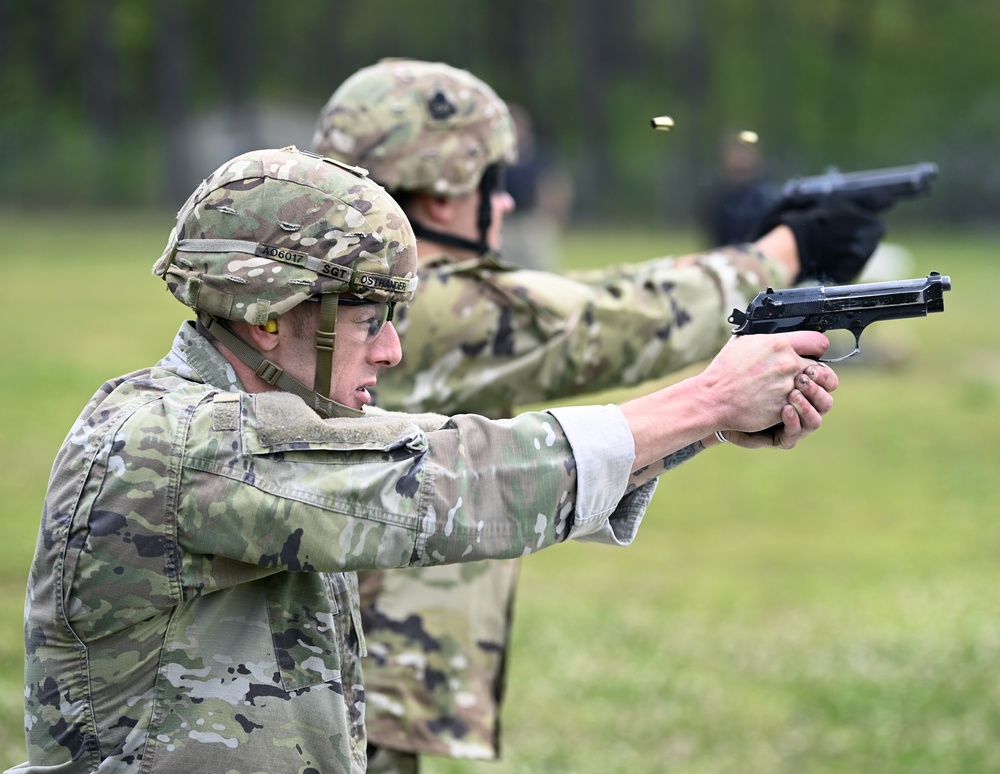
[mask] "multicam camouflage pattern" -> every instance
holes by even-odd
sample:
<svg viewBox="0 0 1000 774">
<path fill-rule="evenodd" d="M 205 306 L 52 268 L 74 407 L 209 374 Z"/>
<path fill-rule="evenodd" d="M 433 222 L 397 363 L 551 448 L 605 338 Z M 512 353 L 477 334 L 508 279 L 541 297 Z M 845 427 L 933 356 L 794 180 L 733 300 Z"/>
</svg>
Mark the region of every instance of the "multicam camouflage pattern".
<svg viewBox="0 0 1000 774">
<path fill-rule="evenodd" d="M 515 269 L 484 258 L 459 263 L 447 256 L 420 259 L 420 285 L 413 303 L 401 312 L 395 325 L 403 342 L 403 362 L 380 377 L 377 393 L 379 405 L 397 410 L 481 413 L 490 417 L 509 416 L 516 406 L 642 383 L 714 356 L 731 334 L 726 319 L 733 308 L 744 308 L 760 289 L 785 282 L 779 267 L 748 246 L 726 248 L 684 259 L 665 258 L 564 275 Z"/>
<path fill-rule="evenodd" d="M 219 318 L 262 325 L 313 295 L 348 293 L 380 302 L 410 300 L 415 282 L 416 249 L 414 236 L 407 217 L 385 190 L 366 177 L 365 171 L 292 148 L 256 151 L 236 157 L 219 168 L 197 188 L 178 213 L 177 224 L 153 272 L 164 278 L 172 294 L 186 305 Z"/>
<path fill-rule="evenodd" d="M 477 188 L 484 169 L 493 164 L 511 165 L 516 159 L 516 131 L 507 106 L 488 85 L 468 72 L 443 64 L 396 58 L 379 62 L 355 73 L 334 92 L 318 118 L 312 146 L 318 153 L 366 168 L 373 178 L 391 191 L 426 191 L 449 197 L 466 195 Z"/>
<path fill-rule="evenodd" d="M 27 593 L 25 724 L 30 761 L 17 772 L 363 772 L 365 765 L 364 693 L 358 658 L 365 653 L 354 570 L 522 555 L 570 537 L 588 536 L 608 503 L 587 503 L 587 480 L 577 478 L 568 440 L 551 414 L 529 414 L 501 425 L 478 418 L 381 414 L 355 419 L 321 419 L 296 397 L 280 391 L 246 395 L 218 351 L 189 322 L 183 324 L 170 354 L 155 367 L 108 382 L 94 396 L 68 435 L 53 467 Z M 645 500 L 628 495 L 612 518 L 632 535 Z M 614 462 L 623 493 L 627 484 L 630 452 Z"/>
<path fill-rule="evenodd" d="M 473 411 L 492 417 L 510 416 L 516 406 L 656 379 L 714 355 L 730 336 L 729 311 L 744 307 L 764 287 L 785 282 L 778 266 L 747 245 L 674 260 L 669 258 L 565 275 L 516 270 L 482 259 L 459 263 L 444 255 L 420 259 L 420 282 L 415 299 L 396 323 L 402 339 L 403 361 L 380 378 L 376 399 L 381 406 L 398 410 Z M 361 573 L 363 621 L 370 653 L 363 663 L 368 701 L 367 726 L 371 742 L 391 749 L 464 758 L 498 758 L 500 714 L 517 560 Z"/>
<path fill-rule="evenodd" d="M 454 565 L 360 572 L 363 625 L 369 649 L 363 662 L 368 703 L 366 721 L 371 742 L 390 750 L 474 759 L 497 758 L 500 739 L 499 712 L 504 690 L 506 653 L 519 565 L 519 560 L 493 560 Z"/>
</svg>

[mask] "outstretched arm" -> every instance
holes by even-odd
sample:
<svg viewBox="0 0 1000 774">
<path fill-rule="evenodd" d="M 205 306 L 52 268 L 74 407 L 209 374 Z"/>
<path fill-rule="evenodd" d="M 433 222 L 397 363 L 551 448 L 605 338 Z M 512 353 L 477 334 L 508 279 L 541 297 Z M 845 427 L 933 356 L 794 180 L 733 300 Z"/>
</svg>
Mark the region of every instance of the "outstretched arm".
<svg viewBox="0 0 1000 774">
<path fill-rule="evenodd" d="M 744 308 L 757 293 L 769 286 L 787 286 L 794 271 L 794 239 L 769 257 L 753 246 L 729 247 L 679 259 L 665 258 L 564 275 L 502 268 L 486 262 L 455 263 L 443 258 L 422 269 L 416 297 L 399 319 L 404 361 L 380 379 L 377 402 L 385 408 L 450 413 L 466 411 L 502 415 L 516 406 L 539 402 L 555 403 L 571 396 L 639 384 L 713 357 L 729 338 L 731 328 L 726 319 L 733 308 Z"/>
</svg>

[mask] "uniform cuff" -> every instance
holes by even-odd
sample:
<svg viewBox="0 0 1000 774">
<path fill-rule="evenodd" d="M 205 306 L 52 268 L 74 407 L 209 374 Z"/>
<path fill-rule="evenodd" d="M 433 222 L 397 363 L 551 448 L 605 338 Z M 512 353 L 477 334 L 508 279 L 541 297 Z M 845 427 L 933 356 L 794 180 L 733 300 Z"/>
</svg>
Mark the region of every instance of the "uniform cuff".
<svg viewBox="0 0 1000 774">
<path fill-rule="evenodd" d="M 553 408 L 547 411 L 558 421 L 572 448 L 577 469 L 577 492 L 574 524 L 570 534 L 571 539 L 626 545 L 632 542 L 656 485 L 655 479 L 626 495 L 635 456 L 634 440 L 624 415 L 616 405 Z"/>
</svg>

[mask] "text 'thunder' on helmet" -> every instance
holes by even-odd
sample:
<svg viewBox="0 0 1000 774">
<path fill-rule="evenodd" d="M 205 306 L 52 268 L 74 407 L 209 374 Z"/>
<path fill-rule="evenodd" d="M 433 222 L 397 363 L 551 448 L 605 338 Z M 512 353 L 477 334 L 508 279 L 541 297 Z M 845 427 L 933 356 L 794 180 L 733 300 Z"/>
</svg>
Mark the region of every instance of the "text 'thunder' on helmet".
<svg viewBox="0 0 1000 774">
<path fill-rule="evenodd" d="M 393 306 L 411 300 L 416 284 L 416 247 L 412 227 L 395 201 L 361 169 L 291 147 L 245 153 L 222 165 L 200 185 L 182 207 L 164 253 L 153 268 L 178 300 L 195 310 L 205 328 L 266 381 L 303 398 L 324 417 L 352 411 L 329 400 L 338 298 L 342 296 Z M 226 321 L 262 325 L 309 299 L 320 301 L 316 378 L 312 391 L 298 382 L 234 334 Z"/>
</svg>

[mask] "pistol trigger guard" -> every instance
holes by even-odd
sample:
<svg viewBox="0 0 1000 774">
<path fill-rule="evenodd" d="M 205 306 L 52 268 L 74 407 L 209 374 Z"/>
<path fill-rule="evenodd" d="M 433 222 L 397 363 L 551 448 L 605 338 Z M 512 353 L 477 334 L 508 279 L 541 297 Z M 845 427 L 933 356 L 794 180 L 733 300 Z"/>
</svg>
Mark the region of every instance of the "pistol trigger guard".
<svg viewBox="0 0 1000 774">
<path fill-rule="evenodd" d="M 855 348 L 849 353 L 839 357 L 826 359 L 822 358 L 817 358 L 818 362 L 826 364 L 841 362 L 859 354 L 860 354 L 860 349 L 861 331 L 857 332 L 851 331 L 855 337 Z"/>
</svg>

